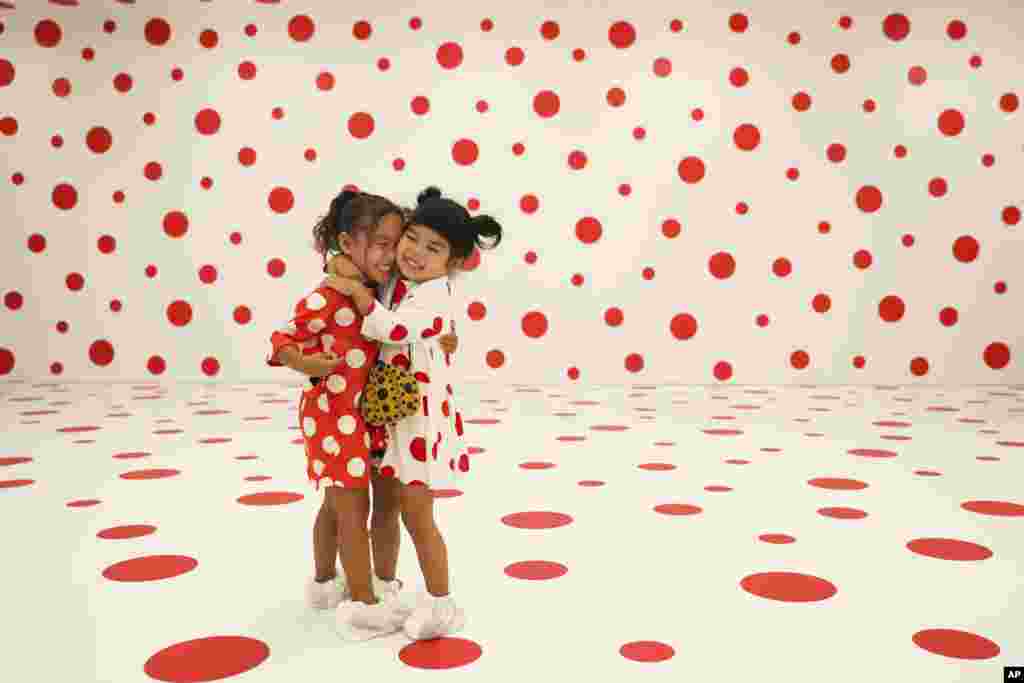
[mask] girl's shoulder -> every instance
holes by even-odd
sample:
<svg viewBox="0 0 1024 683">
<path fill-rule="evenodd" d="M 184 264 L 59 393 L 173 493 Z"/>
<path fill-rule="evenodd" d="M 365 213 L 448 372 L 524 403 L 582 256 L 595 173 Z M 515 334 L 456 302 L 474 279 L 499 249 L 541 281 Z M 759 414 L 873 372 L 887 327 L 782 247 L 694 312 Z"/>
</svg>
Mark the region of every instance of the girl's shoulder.
<svg viewBox="0 0 1024 683">
<path fill-rule="evenodd" d="M 348 307 L 358 316 L 358 310 L 352 298 L 328 287 L 319 287 L 307 295 L 299 302 L 298 306 L 313 314 L 328 315 Z"/>
<path fill-rule="evenodd" d="M 432 298 L 439 297 L 448 297 L 451 290 L 448 277 L 444 276 L 418 284 L 413 291 L 413 295 L 420 296 L 426 295 Z"/>
</svg>

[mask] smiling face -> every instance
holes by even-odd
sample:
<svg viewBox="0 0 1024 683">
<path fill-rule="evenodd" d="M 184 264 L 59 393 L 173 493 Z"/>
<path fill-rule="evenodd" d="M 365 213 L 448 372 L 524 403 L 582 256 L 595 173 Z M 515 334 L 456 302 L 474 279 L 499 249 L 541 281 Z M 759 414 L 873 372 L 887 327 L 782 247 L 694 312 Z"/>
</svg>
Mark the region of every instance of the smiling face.
<svg viewBox="0 0 1024 683">
<path fill-rule="evenodd" d="M 451 250 L 448 241 L 438 233 L 429 227 L 417 224 L 411 224 L 406 229 L 397 247 L 397 265 L 403 278 L 420 283 L 435 279 L 447 274 L 451 265 Z"/>
<path fill-rule="evenodd" d="M 355 266 L 369 279 L 376 284 L 385 284 L 390 277 L 395 261 L 395 249 L 402 232 L 402 218 L 396 214 L 388 214 L 377 225 L 375 229 L 361 231 L 355 238 L 347 234 L 341 236 L 342 250 L 352 261 Z"/>
</svg>

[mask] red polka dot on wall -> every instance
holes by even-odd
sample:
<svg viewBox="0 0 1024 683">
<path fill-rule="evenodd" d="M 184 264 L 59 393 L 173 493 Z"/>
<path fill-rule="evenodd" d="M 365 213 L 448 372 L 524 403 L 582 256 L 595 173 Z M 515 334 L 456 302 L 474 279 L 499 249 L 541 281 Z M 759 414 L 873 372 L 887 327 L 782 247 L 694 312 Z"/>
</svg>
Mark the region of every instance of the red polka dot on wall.
<svg viewBox="0 0 1024 683">
<path fill-rule="evenodd" d="M 750 57 L 717 64 L 711 77 L 733 95 L 724 102 L 687 102 L 679 122 L 686 136 L 718 135 L 725 145 L 672 142 L 674 134 L 650 114 L 646 88 L 668 88 L 684 69 L 673 46 L 685 29 L 690 39 L 748 42 L 764 32 L 755 13 L 731 12 L 712 28 L 669 17 L 659 26 L 625 16 L 588 25 L 563 17 L 536 17 L 528 37 L 490 48 L 471 37 L 430 40 L 415 49 L 428 74 L 415 83 L 401 80 L 408 54 L 396 48 L 394 19 L 352 19 L 339 34 L 316 12 L 283 14 L 278 27 L 297 54 L 334 42 L 367 52 L 368 75 L 398 99 L 372 95 L 341 110 L 323 139 L 302 141 L 285 156 L 251 128 L 258 121 L 285 135 L 303 102 L 276 101 L 248 112 L 230 100 L 230 89 L 272 88 L 273 63 L 248 55 L 229 64 L 229 100 L 182 96 L 204 86 L 190 58 L 228 48 L 235 39 L 221 27 L 183 28 L 172 15 L 147 16 L 130 29 L 162 63 L 154 74 L 124 63 L 103 76 L 110 112 L 155 87 L 192 103 L 182 110 L 135 112 L 131 127 L 101 115 L 28 136 L 34 117 L 16 108 L 0 117 L 0 134 L 16 151 L 90 163 L 47 180 L 13 168 L 8 179 L 15 201 L 41 190 L 45 201 L 32 215 L 22 255 L 37 273 L 47 273 L 72 322 L 90 305 L 103 320 L 159 321 L 166 335 L 182 328 L 207 335 L 216 315 L 195 304 L 196 289 L 224 301 L 220 320 L 254 330 L 275 316 L 260 304 L 272 292 L 318 274 L 294 248 L 300 224 L 322 209 L 295 174 L 338 160 L 329 137 L 339 137 L 356 155 L 390 145 L 407 125 L 440 144 L 383 153 L 388 174 L 423 170 L 433 154 L 463 179 L 462 196 L 473 215 L 486 203 L 516 245 L 493 256 L 498 279 L 460 304 L 475 333 L 491 335 L 511 318 L 522 335 L 490 340 L 472 362 L 485 371 L 527 371 L 550 358 L 562 377 L 631 377 L 663 364 L 657 339 L 693 348 L 722 342 L 724 313 L 706 303 L 748 287 L 746 310 L 736 312 L 753 335 L 787 340 L 793 346 L 776 356 L 706 358 L 693 380 L 744 381 L 743 374 L 776 371 L 784 378 L 832 370 L 831 351 L 800 337 L 802 326 L 840 322 L 862 311 L 857 297 L 823 272 L 848 273 L 865 286 L 881 288 L 861 323 L 907 339 L 924 328 L 986 334 L 994 340 L 960 354 L 943 347 L 945 336 L 915 338 L 904 363 L 906 379 L 929 379 L 963 365 L 984 378 L 1014 369 L 1004 307 L 1011 300 L 1011 275 L 999 259 L 1021 223 L 1021 208 L 1012 194 L 981 202 L 966 222 L 923 229 L 896 224 L 878 240 L 878 221 L 895 222 L 913 206 L 956 207 L 976 181 L 998 188 L 1010 166 L 978 141 L 979 127 L 1001 136 L 1019 114 L 1019 94 L 995 82 L 979 95 L 976 108 L 950 98 L 927 115 L 931 122 L 912 144 L 897 130 L 872 163 L 871 152 L 843 132 L 818 141 L 806 156 L 785 158 L 786 129 L 762 119 L 766 65 Z M 783 92 L 781 103 L 799 126 L 836 117 L 831 88 L 862 88 L 845 112 L 877 128 L 910 105 L 860 87 L 871 80 L 856 40 L 879 39 L 883 50 L 900 50 L 939 31 L 925 51 L 902 63 L 896 75 L 908 93 L 943 93 L 934 65 L 975 38 L 962 17 L 933 18 L 921 10 L 876 17 L 833 16 L 818 27 L 847 32 L 811 64 L 809 80 Z M 82 70 L 114 55 L 117 45 L 78 43 L 62 15 L 33 20 L 27 27 L 31 49 L 44 61 L 70 47 L 72 61 L 34 84 L 17 50 L 0 58 L 0 89 L 35 88 L 65 106 L 87 90 Z M 784 192 L 809 192 L 822 204 L 792 227 L 774 224 L 774 208 L 739 180 L 736 163 L 747 164 Z M 486 70 L 520 76 L 540 65 L 549 79 L 507 99 L 502 88 L 464 91 L 461 105 L 437 94 L 437 82 Z M 204 160 L 184 169 L 159 150 L 123 165 L 125 156 L 174 120 L 184 118 L 181 144 L 231 163 L 215 170 Z M 43 371 L 77 373 L 84 349 L 93 366 L 120 370 L 122 338 L 78 340 L 78 356 L 44 360 Z M 648 78 L 647 85 L 600 75 L 596 100 L 566 86 L 609 55 Z M 925 301 L 914 275 L 928 269 L 963 287 L 986 282 L 977 300 Z M 302 98 L 337 99 L 346 89 L 337 67 L 317 67 L 301 79 Z M 95 259 L 59 266 L 69 244 L 60 219 L 97 226 L 87 242 Z M 3 312 L 26 319 L 37 306 L 36 288 L 16 282 L 5 288 Z M 230 350 L 218 348 L 174 371 L 220 377 Z M 882 368 L 887 350 L 867 347 L 843 356 L 844 371 Z M 600 137 L 548 138 L 594 114 L 609 122 Z M 652 189 L 668 181 L 679 195 L 677 205 L 649 212 Z M 953 148 L 964 150 L 969 162 L 963 169 L 920 165 Z M 575 319 L 596 325 L 598 337 L 581 350 L 570 347 Z M 671 148 L 671 167 L 634 167 L 635 155 Z M 981 86 L 982 55 L 974 48 L 954 59 Z M 462 269 L 485 283 L 492 270 L 475 248 Z M 823 190 L 823 170 L 843 174 L 852 184 L 838 197 Z M 515 164 L 514 180 L 499 194 L 487 183 L 501 164 Z M 145 364 L 152 374 L 166 373 L 170 349 L 156 348 Z M 778 35 L 787 52 L 813 34 L 809 28 Z M 267 30 L 248 22 L 239 37 L 252 48 Z M 768 256 L 748 247 L 755 233 L 778 245 Z M 238 223 L 220 226 L 211 206 L 240 214 Z M 400 32 L 423 30 L 423 16 L 398 19 Z M 126 180 L 107 181 L 98 167 L 127 167 Z M 563 304 L 530 295 L 546 286 L 567 299 Z M 46 333 L 70 334 L 69 323 L 46 320 Z M 110 18 L 97 27 L 110 36 L 127 30 Z M 507 30 L 485 16 L 478 24 L 483 34 Z M 161 293 L 154 309 L 134 289 Z M 21 341 L 6 348 L 13 369 Z M 450 116 L 457 110 L 470 117 L 462 128 Z M 586 50 L 580 31 L 597 30 Z M 877 165 L 898 164 L 898 177 Z M 77 6 L 75 0 L 50 0 L 54 5 Z"/>
</svg>

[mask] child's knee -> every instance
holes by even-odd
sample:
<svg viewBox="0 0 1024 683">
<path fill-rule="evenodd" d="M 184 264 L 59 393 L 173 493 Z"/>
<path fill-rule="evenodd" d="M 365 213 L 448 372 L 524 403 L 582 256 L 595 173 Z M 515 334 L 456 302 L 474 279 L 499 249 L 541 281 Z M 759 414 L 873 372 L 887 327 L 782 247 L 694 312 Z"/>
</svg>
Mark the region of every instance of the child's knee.
<svg viewBox="0 0 1024 683">
<path fill-rule="evenodd" d="M 385 529 L 398 526 L 401 512 L 397 501 L 393 504 L 383 505 L 379 506 L 375 504 L 371 517 L 371 525 L 373 529 Z"/>
</svg>

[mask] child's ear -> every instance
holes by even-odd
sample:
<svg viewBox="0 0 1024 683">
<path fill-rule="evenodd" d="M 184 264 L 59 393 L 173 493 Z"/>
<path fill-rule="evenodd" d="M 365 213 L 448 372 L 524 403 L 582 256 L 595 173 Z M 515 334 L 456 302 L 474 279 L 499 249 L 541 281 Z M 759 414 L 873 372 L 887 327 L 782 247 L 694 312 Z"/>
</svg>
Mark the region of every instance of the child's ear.
<svg viewBox="0 0 1024 683">
<path fill-rule="evenodd" d="M 338 242 L 339 250 L 342 255 L 349 255 L 353 250 L 353 245 L 352 236 L 348 233 L 343 233 L 338 236 Z"/>
</svg>

